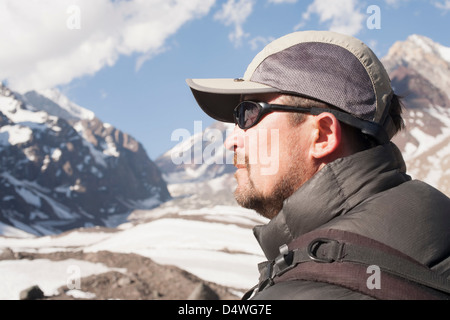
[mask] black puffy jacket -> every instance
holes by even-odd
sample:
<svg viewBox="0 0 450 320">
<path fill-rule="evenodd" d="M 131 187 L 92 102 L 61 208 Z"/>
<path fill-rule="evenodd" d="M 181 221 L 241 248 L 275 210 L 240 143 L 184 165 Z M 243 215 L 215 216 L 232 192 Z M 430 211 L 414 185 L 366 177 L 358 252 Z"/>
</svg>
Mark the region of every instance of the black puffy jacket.
<svg viewBox="0 0 450 320">
<path fill-rule="evenodd" d="M 254 233 L 268 260 L 274 260 L 280 253 L 279 249 L 283 244 L 287 244 L 296 238 L 317 229 L 328 228 L 353 232 L 383 243 L 411 257 L 448 278 L 450 274 L 450 198 L 424 182 L 413 180 L 407 175 L 404 161 L 396 146 L 391 143 L 386 145 L 380 146 L 340 159 L 328 164 L 318 172 L 289 198 L 285 201 L 282 211 L 266 225 L 254 227 Z M 276 283 L 253 295 L 252 299 L 373 299 L 369 296 L 338 285 L 322 282 L 299 280 L 293 280 Z"/>
</svg>

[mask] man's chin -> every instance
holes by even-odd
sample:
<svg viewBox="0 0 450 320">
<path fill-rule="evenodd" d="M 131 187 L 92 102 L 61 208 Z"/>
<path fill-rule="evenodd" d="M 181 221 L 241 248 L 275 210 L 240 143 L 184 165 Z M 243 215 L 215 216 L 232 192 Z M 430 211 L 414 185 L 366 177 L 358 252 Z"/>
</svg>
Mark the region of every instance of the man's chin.
<svg viewBox="0 0 450 320">
<path fill-rule="evenodd" d="M 238 204 L 244 208 L 253 209 L 252 204 L 253 203 L 257 193 L 254 189 L 247 177 L 238 177 L 236 178 L 237 182 L 237 186 L 234 193 L 235 198 Z"/>
<path fill-rule="evenodd" d="M 266 199 L 259 197 L 255 190 L 246 186 L 238 185 L 234 193 L 235 200 L 242 208 L 250 209 L 255 211 L 263 217 L 271 219 L 280 210 L 272 210 L 274 209 L 271 202 Z"/>
</svg>

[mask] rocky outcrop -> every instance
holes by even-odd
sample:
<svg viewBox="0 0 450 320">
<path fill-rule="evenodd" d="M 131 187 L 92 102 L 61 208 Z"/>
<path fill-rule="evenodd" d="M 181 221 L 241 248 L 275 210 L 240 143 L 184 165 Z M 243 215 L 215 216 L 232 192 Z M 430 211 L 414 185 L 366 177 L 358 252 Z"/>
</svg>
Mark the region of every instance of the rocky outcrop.
<svg viewBox="0 0 450 320">
<path fill-rule="evenodd" d="M 158 264 L 148 258 L 135 254 L 114 253 L 107 251 L 84 253 L 80 251 L 74 252 L 67 251 L 48 254 L 24 252 L 16 252 L 14 256 L 18 259 L 48 259 L 53 261 L 72 260 L 99 263 L 121 271 L 112 270 L 104 273 L 87 276 L 80 279 L 78 288 L 71 288 L 66 285 L 61 286 L 53 295 L 45 295 L 37 284 L 21 292 L 21 299 L 60 300 L 106 300 L 110 299 L 129 300 L 238 300 L 237 290 L 203 280 L 185 271 L 174 266 Z"/>
</svg>

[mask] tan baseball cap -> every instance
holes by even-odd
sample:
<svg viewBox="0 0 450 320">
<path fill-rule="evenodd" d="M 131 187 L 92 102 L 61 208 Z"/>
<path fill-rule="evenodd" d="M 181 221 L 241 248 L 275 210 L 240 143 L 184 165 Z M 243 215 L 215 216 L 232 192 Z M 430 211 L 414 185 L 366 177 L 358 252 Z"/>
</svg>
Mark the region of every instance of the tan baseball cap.
<svg viewBox="0 0 450 320">
<path fill-rule="evenodd" d="M 274 92 L 297 95 L 325 102 L 342 110 L 345 116 L 336 118 L 359 128 L 364 132 L 373 136 L 381 143 L 387 143 L 395 133 L 393 122 L 388 112 L 393 93 L 388 75 L 383 65 L 369 47 L 355 37 L 328 31 L 301 31 L 289 34 L 273 41 L 257 54 L 248 67 L 243 77 L 234 79 L 186 79 L 197 102 L 206 114 L 219 121 L 234 122 L 233 111 L 245 94 L 268 93 Z M 352 117 L 352 121 L 345 120 Z"/>
</svg>

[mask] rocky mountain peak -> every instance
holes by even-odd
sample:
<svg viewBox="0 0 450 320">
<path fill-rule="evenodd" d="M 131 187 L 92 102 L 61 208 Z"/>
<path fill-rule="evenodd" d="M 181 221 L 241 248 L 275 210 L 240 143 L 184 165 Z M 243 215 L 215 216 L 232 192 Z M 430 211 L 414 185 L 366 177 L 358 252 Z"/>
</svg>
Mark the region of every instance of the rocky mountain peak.
<svg viewBox="0 0 450 320">
<path fill-rule="evenodd" d="M 57 233 L 74 228 L 97 225 L 104 226 L 112 226 L 124 221 L 132 210 L 151 208 L 169 199 L 170 195 L 165 182 L 157 166 L 150 160 L 141 144 L 129 135 L 95 117 L 94 113 L 75 104 L 56 90 L 47 91 L 43 94 L 33 91 L 20 95 L 3 86 L 0 89 L 0 234 L 4 225 L 38 235 Z"/>
<path fill-rule="evenodd" d="M 55 88 L 39 91 L 31 91 L 27 92 L 22 96 L 22 100 L 38 110 L 46 111 L 50 114 L 60 117 L 68 121 L 91 120 L 95 118 L 94 112 L 80 106 L 71 101 L 57 89 Z"/>
<path fill-rule="evenodd" d="M 413 69 L 419 74 L 430 82 L 434 86 L 446 93 L 450 99 L 450 93 L 448 89 L 450 86 L 450 47 L 446 47 L 424 36 L 413 34 L 404 41 L 398 41 L 391 47 L 387 55 L 381 59 L 389 74 L 399 67 L 403 67 Z"/>
<path fill-rule="evenodd" d="M 406 162 L 408 172 L 413 178 L 422 180 L 432 185 L 448 195 L 450 194 L 450 178 L 449 174 L 450 142 L 450 49 L 424 36 L 418 35 L 411 35 L 404 41 L 396 42 L 382 61 L 389 73 L 394 91 L 403 98 L 404 111 L 403 116 L 406 126 L 404 130 L 394 137 L 394 141 L 399 147 Z"/>
</svg>

